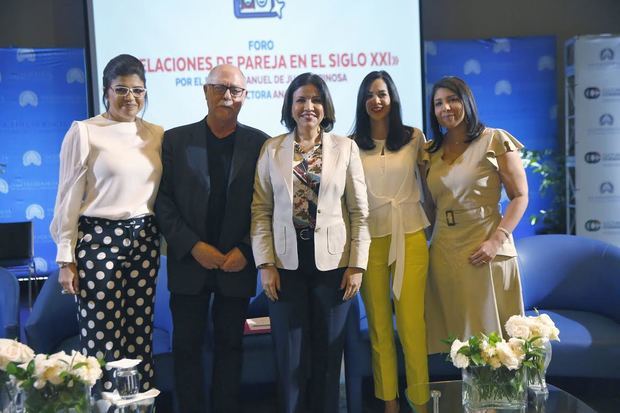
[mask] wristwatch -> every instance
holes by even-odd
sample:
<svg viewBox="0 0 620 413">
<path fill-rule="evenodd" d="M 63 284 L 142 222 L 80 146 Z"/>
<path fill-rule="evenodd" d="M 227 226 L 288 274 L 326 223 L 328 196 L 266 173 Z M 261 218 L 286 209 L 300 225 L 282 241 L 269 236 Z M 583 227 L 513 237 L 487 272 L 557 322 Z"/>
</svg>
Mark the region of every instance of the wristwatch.
<svg viewBox="0 0 620 413">
<path fill-rule="evenodd" d="M 71 264 L 70 262 L 59 262 L 57 263 L 60 269 L 65 268 Z"/>
</svg>

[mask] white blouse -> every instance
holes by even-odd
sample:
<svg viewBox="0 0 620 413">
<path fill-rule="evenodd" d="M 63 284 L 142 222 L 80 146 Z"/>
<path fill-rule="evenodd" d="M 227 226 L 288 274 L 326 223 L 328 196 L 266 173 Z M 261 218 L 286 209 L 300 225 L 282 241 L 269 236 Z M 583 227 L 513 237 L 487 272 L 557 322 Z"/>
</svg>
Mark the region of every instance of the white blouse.
<svg viewBox="0 0 620 413">
<path fill-rule="evenodd" d="M 73 122 L 63 141 L 60 154 L 60 170 L 58 190 L 50 232 L 57 246 L 56 262 L 75 262 L 74 250 L 77 240 L 77 223 L 80 215 L 119 220 L 153 214 L 153 208 L 162 173 L 161 150 L 164 128 L 139 119 L 134 122 L 119 122 L 107 119 L 100 115 L 83 121 Z"/>
<path fill-rule="evenodd" d="M 417 177 L 418 153 L 423 147 L 425 140 L 423 133 L 419 129 L 413 128 L 413 139 L 399 150 L 395 152 L 386 149 L 384 140 L 374 140 L 375 148 L 371 150 L 361 150 L 360 153 L 364 169 L 368 191 L 368 197 L 370 213 L 369 220 L 370 233 L 373 238 L 392 235 L 389 253 L 389 264 L 396 263 L 393 278 L 393 291 L 396 298 L 400 297 L 404 270 L 405 234 L 416 232 L 430 225 L 421 204 L 420 188 Z"/>
</svg>

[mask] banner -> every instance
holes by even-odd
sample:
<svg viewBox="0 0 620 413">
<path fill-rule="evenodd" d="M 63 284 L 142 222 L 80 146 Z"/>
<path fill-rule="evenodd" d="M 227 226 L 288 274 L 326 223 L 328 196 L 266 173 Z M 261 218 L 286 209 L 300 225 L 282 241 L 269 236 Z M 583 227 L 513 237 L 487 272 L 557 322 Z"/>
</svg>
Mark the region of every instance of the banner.
<svg viewBox="0 0 620 413">
<path fill-rule="evenodd" d="M 58 183 L 59 153 L 62 140 L 72 121 L 87 118 L 87 94 L 85 80 L 85 63 L 83 49 L 0 49 L 0 222 L 33 221 L 35 265 L 38 274 L 44 274 L 56 268 L 55 259 L 55 246 L 49 233 Z"/>
<path fill-rule="evenodd" d="M 577 37 L 566 43 L 572 65 L 568 65 L 567 72 L 574 76 L 574 95 L 573 132 L 569 124 L 568 131 L 574 133 L 575 155 L 575 216 L 576 234 L 598 239 L 620 246 L 620 36 L 601 35 Z"/>
<path fill-rule="evenodd" d="M 91 49 L 96 57 L 93 64 L 97 92 L 101 103 L 101 80 L 104 67 L 110 59 L 121 53 L 129 53 L 141 59 L 145 65 L 149 100 L 145 119 L 169 128 L 198 121 L 206 115 L 207 109 L 203 89 L 208 72 L 216 65 L 226 63 L 238 66 L 247 77 L 247 97 L 239 118 L 241 122 L 275 135 L 286 131 L 280 123 L 284 92 L 294 77 L 305 72 L 313 72 L 320 75 L 327 83 L 334 102 L 337 120 L 334 127 L 335 133 L 348 134 L 353 124 L 358 86 L 368 72 L 384 69 L 391 74 L 399 90 L 405 121 L 421 128 L 423 118 L 422 101 L 422 74 L 419 7 L 418 0 L 396 0 L 380 3 L 370 0 L 347 2 L 326 0 L 302 1 L 280 0 L 142 0 L 90 0 Z"/>
</svg>

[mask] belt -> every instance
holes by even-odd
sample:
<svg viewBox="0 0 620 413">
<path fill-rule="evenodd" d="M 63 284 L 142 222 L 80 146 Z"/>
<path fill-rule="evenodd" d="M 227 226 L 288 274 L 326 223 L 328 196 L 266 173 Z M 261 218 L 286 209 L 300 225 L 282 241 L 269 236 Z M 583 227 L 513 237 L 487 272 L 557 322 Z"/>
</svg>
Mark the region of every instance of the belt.
<svg viewBox="0 0 620 413">
<path fill-rule="evenodd" d="M 449 226 L 455 226 L 455 225 L 471 221 L 482 219 L 499 213 L 499 207 L 494 205 L 486 205 L 468 209 L 450 210 L 445 210 L 444 213 L 445 223 Z M 441 217 L 440 213 L 437 217 Z"/>
<path fill-rule="evenodd" d="M 296 228 L 297 237 L 302 240 L 304 241 L 308 241 L 314 238 L 314 229 L 311 227 L 305 227 L 303 228 Z"/>
</svg>

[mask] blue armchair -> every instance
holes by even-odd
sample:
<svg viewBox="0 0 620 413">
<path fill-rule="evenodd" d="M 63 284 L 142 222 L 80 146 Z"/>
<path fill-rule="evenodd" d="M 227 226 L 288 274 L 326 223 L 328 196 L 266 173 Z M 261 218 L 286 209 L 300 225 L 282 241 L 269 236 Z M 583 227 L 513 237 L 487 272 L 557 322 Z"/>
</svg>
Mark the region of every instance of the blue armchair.
<svg viewBox="0 0 620 413">
<path fill-rule="evenodd" d="M 19 295 L 20 297 L 19 283 L 15 276 L 9 271 L 4 268 L 0 267 L 0 338 L 19 338 Z"/>
<path fill-rule="evenodd" d="M 58 282 L 58 271 L 54 271 L 42 287 L 33 307 L 32 312 L 25 325 L 25 332 L 28 345 L 37 353 L 50 353 L 62 351 L 80 350 L 79 341 L 79 330 L 77 320 L 77 305 L 74 296 L 61 294 L 61 288 Z M 162 260 L 157 282 L 154 315 L 153 344 L 154 362 L 156 366 L 155 373 L 155 379 L 156 387 L 162 391 L 171 391 L 173 387 L 171 346 L 172 324 L 170 312 L 168 308 L 169 296 L 167 285 L 167 274 L 165 262 L 166 258 L 162 256 Z"/>
<path fill-rule="evenodd" d="M 583 237 L 566 235 L 540 235 L 517 240 L 517 244 L 526 314 L 533 315 L 536 310 L 549 315 L 560 330 L 560 342 L 553 342 L 553 353 L 548 375 L 560 377 L 593 378 L 620 378 L 620 249 L 604 242 Z"/>
</svg>

